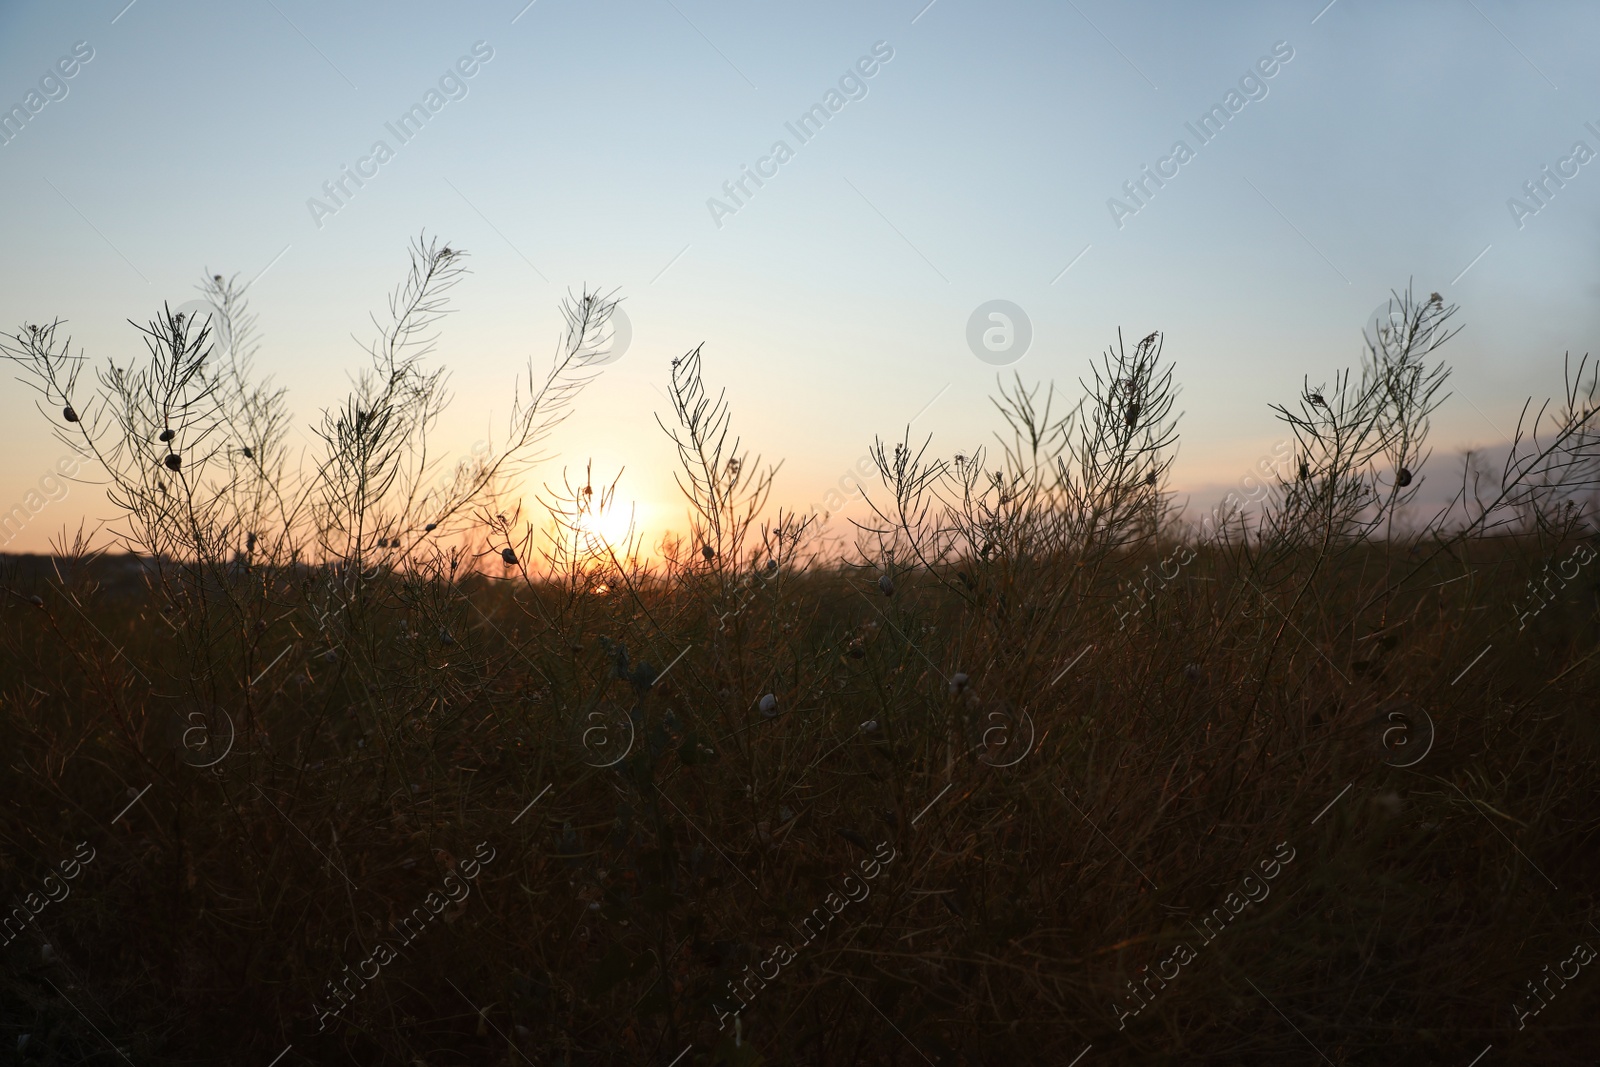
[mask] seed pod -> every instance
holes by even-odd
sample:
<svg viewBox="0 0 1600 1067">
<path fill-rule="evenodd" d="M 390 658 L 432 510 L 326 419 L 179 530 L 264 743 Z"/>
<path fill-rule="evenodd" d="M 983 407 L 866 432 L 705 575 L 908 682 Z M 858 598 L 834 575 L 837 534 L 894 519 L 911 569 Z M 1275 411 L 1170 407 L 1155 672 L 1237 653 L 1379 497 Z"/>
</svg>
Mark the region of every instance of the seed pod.
<svg viewBox="0 0 1600 1067">
<path fill-rule="evenodd" d="M 253 459 L 254 455 L 252 449 L 248 446 L 243 446 L 241 449 L 243 456 L 248 459 Z"/>
<path fill-rule="evenodd" d="M 175 472 L 179 471 L 181 467 L 181 459 L 179 455 L 175 453 L 169 453 L 165 458 L 164 462 L 166 467 Z"/>
<path fill-rule="evenodd" d="M 778 703 L 774 694 L 769 693 L 760 698 L 759 709 L 762 715 L 769 718 L 775 717 L 778 713 Z"/>
<path fill-rule="evenodd" d="M 513 549 L 508 547 L 502 551 L 501 555 L 504 562 L 509 565 L 515 566 L 517 563 L 517 557 Z"/>
<path fill-rule="evenodd" d="M 166 443 L 172 441 L 176 436 L 175 431 L 170 428 L 166 428 L 159 434 L 159 442 Z"/>
<path fill-rule="evenodd" d="M 1137 401 L 1129 403 L 1126 410 L 1125 419 L 1126 424 L 1130 429 L 1136 426 L 1141 410 L 1139 403 Z"/>
<path fill-rule="evenodd" d="M 714 558 L 715 554 L 713 549 L 708 545 L 703 545 L 701 549 L 701 553 L 704 559 L 709 562 Z"/>
<path fill-rule="evenodd" d="M 44 603 L 43 598 L 37 595 L 33 595 L 28 598 L 30 603 L 37 607 L 43 607 Z"/>
<path fill-rule="evenodd" d="M 1404 487 L 1410 484 L 1413 477 L 1411 472 L 1406 468 L 1403 467 L 1399 469 L 1396 479 L 1396 485 L 1399 487 Z"/>
<path fill-rule="evenodd" d="M 893 596 L 895 589 L 893 581 L 888 575 L 881 575 L 877 583 L 884 596 Z"/>
<path fill-rule="evenodd" d="M 74 423 L 79 422 L 79 417 L 72 407 L 69 405 L 64 407 L 63 412 L 64 419 L 69 422 Z"/>
<path fill-rule="evenodd" d="M 253 532 L 247 533 L 246 544 L 247 551 L 252 551 L 256 545 L 257 539 L 257 535 Z"/>
<path fill-rule="evenodd" d="M 1308 464 L 1304 461 L 1302 461 L 1299 466 L 1299 480 L 1304 481 L 1309 479 L 1309 469 Z"/>
<path fill-rule="evenodd" d="M 866 851 L 872 851 L 871 846 L 865 838 L 857 832 L 844 828 L 835 828 L 835 832 L 840 836 L 849 842 Z"/>
<path fill-rule="evenodd" d="M 1155 486 L 1158 480 L 1156 472 L 1152 470 L 1152 471 L 1148 473 L 1145 480 L 1145 484 L 1149 486 Z"/>
<path fill-rule="evenodd" d="M 438 528 L 436 523 L 427 523 L 424 528 L 424 532 L 431 532 Z"/>
</svg>

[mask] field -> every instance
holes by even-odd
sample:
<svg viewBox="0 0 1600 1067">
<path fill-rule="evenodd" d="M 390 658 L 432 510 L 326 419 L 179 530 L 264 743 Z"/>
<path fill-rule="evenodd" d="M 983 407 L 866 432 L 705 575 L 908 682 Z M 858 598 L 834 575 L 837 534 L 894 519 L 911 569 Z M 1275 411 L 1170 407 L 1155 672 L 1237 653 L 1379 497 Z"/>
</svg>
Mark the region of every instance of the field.
<svg viewBox="0 0 1600 1067">
<path fill-rule="evenodd" d="M 0 1055 L 27 1063 L 775 1064 L 1592 1064 L 1598 1054 L 1596 703 L 1600 602 L 1592 492 L 1599 480 L 1592 370 L 1571 366 L 1568 395 L 1529 414 L 1503 466 L 1466 469 L 1457 503 L 1435 515 L 1414 506 L 1454 308 L 1397 293 L 1402 331 L 1375 339 L 1365 365 L 1276 409 L 1290 445 L 1241 482 L 1240 508 L 1180 517 L 1166 483 L 1177 441 L 1172 371 L 1158 334 L 1110 350 L 1074 389 L 1003 386 L 995 451 L 939 457 L 913 439 L 879 441 L 871 513 L 834 552 L 839 519 L 771 510 L 772 470 L 749 456 L 697 350 L 672 363 L 663 429 L 680 462 L 687 525 L 653 552 L 604 535 L 609 486 L 565 485 L 523 513 L 509 491 L 589 376 L 612 303 L 595 293 L 568 303 L 569 340 L 548 374 L 530 369 L 504 443 L 440 476 L 425 445 L 444 393 L 425 359 L 464 253 L 420 240 L 359 384 L 317 427 L 326 452 L 304 470 L 291 461 L 283 392 L 254 376 L 249 313 L 220 277 L 208 327 L 164 316 L 149 324 L 149 359 L 84 384 L 52 326 L 21 330 L 7 345 L 61 436 L 111 485 L 121 539 L 6 560 L 0 633 L 5 942 L 0 948 Z"/>
</svg>

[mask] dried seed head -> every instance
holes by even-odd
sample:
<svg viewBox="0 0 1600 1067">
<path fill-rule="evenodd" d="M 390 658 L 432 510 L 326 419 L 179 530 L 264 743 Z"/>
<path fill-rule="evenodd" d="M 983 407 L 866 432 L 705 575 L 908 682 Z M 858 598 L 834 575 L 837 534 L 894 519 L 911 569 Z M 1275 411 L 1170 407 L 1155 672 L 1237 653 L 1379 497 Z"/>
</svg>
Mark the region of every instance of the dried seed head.
<svg viewBox="0 0 1600 1067">
<path fill-rule="evenodd" d="M 893 596 L 896 587 L 888 574 L 880 576 L 877 584 L 882 592 L 885 596 Z"/>
<path fill-rule="evenodd" d="M 424 532 L 431 532 L 437 528 L 437 523 L 427 523 L 424 528 Z"/>
<path fill-rule="evenodd" d="M 165 428 L 160 434 L 158 440 L 163 443 L 171 442 L 176 436 L 175 431 L 170 428 Z"/>
<path fill-rule="evenodd" d="M 759 707 L 760 713 L 769 718 L 777 716 L 778 710 L 778 703 L 774 694 L 769 693 L 760 698 Z"/>
<path fill-rule="evenodd" d="M 179 471 L 181 467 L 181 459 L 179 455 L 175 453 L 169 453 L 165 458 L 164 463 L 167 468 L 175 472 Z"/>
<path fill-rule="evenodd" d="M 254 459 L 254 454 L 252 450 L 249 446 L 242 446 L 241 451 L 243 455 L 246 459 Z"/>
<path fill-rule="evenodd" d="M 517 557 L 513 549 L 509 547 L 502 551 L 501 556 L 504 562 L 509 565 L 515 566 L 517 563 Z"/>
<path fill-rule="evenodd" d="M 1149 486 L 1155 486 L 1157 483 L 1157 476 L 1156 472 L 1152 470 L 1146 475 L 1145 484 Z"/>
<path fill-rule="evenodd" d="M 1399 487 L 1404 487 L 1410 484 L 1413 478 L 1412 473 L 1406 468 L 1402 467 L 1398 471 L 1395 484 Z"/>
<path fill-rule="evenodd" d="M 1303 461 L 1299 465 L 1298 475 L 1300 480 L 1304 481 L 1309 479 L 1309 468 L 1307 462 Z"/>
<path fill-rule="evenodd" d="M 1442 305 L 1443 298 L 1439 292 L 1433 292 L 1430 297 L 1429 303 L 1437 305 Z"/>
<path fill-rule="evenodd" d="M 1130 403 L 1127 407 L 1125 415 L 1125 422 L 1128 427 L 1132 428 L 1136 426 L 1141 410 L 1139 403 L 1136 401 Z"/>
<path fill-rule="evenodd" d="M 79 418 L 72 406 L 68 405 L 63 408 L 63 416 L 65 420 L 71 423 L 79 422 Z"/>
<path fill-rule="evenodd" d="M 253 532 L 248 532 L 246 539 L 246 545 L 247 551 L 253 550 L 257 541 L 257 535 Z"/>
<path fill-rule="evenodd" d="M 708 545 L 702 545 L 701 552 L 703 558 L 709 562 L 715 557 L 715 551 Z"/>
<path fill-rule="evenodd" d="M 1312 392 L 1307 395 L 1309 402 L 1316 406 L 1326 406 L 1325 400 L 1320 392 Z"/>
</svg>

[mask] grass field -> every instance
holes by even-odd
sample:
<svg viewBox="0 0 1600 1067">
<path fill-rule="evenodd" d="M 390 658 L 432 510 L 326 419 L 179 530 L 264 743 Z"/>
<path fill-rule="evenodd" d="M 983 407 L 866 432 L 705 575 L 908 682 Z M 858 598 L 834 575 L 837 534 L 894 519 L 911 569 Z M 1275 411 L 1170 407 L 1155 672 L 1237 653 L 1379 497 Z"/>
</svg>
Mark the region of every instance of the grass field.
<svg viewBox="0 0 1600 1067">
<path fill-rule="evenodd" d="M 881 479 L 844 555 L 824 550 L 823 518 L 770 510 L 771 471 L 748 457 L 696 351 L 673 363 L 663 424 L 681 464 L 687 523 L 653 553 L 602 535 L 608 487 L 568 485 L 525 515 L 506 490 L 588 376 L 612 303 L 593 293 L 569 303 L 569 340 L 549 374 L 530 370 L 504 444 L 439 479 L 424 445 L 443 392 L 424 360 L 462 252 L 419 241 L 363 379 L 318 427 L 326 452 L 302 469 L 287 452 L 284 394 L 253 376 L 248 313 L 221 278 L 213 294 L 230 358 L 209 357 L 216 334 L 166 316 L 149 326 L 150 359 L 82 387 L 51 326 L 19 331 L 6 350 L 39 387 L 58 432 L 111 487 L 122 541 L 6 560 L 0 634 L 5 942 L 0 948 L 0 1057 L 26 1063 L 777 1064 L 1592 1064 L 1600 1054 L 1597 887 L 1597 612 L 1593 377 L 1575 365 L 1566 398 L 1530 414 L 1507 462 L 1437 516 L 1413 508 L 1454 308 L 1397 294 L 1404 334 L 1375 339 L 1365 366 L 1276 410 L 1294 442 L 1245 480 L 1243 511 L 1179 517 L 1166 481 L 1177 439 L 1172 372 L 1157 334 L 1107 353 L 1071 405 L 1019 382 L 999 395 L 1001 438 L 992 453 L 940 457 L 910 438 L 876 444 Z"/>
</svg>

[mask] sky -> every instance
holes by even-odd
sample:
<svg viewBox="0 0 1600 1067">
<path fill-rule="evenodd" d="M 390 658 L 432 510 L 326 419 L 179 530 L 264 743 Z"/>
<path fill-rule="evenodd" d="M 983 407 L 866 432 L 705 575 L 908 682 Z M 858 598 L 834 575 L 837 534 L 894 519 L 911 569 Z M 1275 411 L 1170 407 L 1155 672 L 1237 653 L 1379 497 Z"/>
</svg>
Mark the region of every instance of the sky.
<svg viewBox="0 0 1600 1067">
<path fill-rule="evenodd" d="M 580 397 L 535 478 L 555 482 L 591 462 L 652 532 L 685 526 L 661 415 L 671 359 L 697 346 L 751 453 L 782 464 L 773 501 L 820 511 L 879 436 L 929 435 L 945 457 L 993 441 L 997 376 L 1052 383 L 1070 399 L 1106 345 L 1161 330 L 1179 382 L 1182 442 L 1170 487 L 1197 496 L 1237 482 L 1284 434 L 1268 408 L 1360 361 L 1362 327 L 1396 288 L 1443 294 L 1466 329 L 1449 346 L 1452 397 L 1433 420 L 1436 450 L 1505 446 L 1525 397 L 1560 393 L 1563 355 L 1590 352 L 1600 321 L 1600 71 L 1591 60 L 1600 7 L 1560 2 L 1316 0 L 1303 4 L 875 0 L 729 3 L 659 0 L 329 4 L 298 0 L 17 3 L 0 1 L 0 167 L 0 330 L 60 318 L 90 360 L 127 362 L 143 351 L 132 321 L 194 299 L 199 278 L 218 272 L 244 281 L 264 339 L 256 364 L 286 388 L 304 429 L 341 398 L 416 235 L 425 231 L 471 254 L 437 353 L 456 398 L 437 441 L 453 457 L 504 425 L 515 376 L 554 354 L 565 293 L 615 288 L 633 330 L 629 346 Z M 28 501 L 63 453 L 30 391 L 7 376 L 0 391 L 0 512 Z M 102 486 L 78 483 L 34 512 L 4 550 L 41 551 L 65 528 L 113 517 Z M 427 122 L 396 127 L 418 103 Z"/>
</svg>

